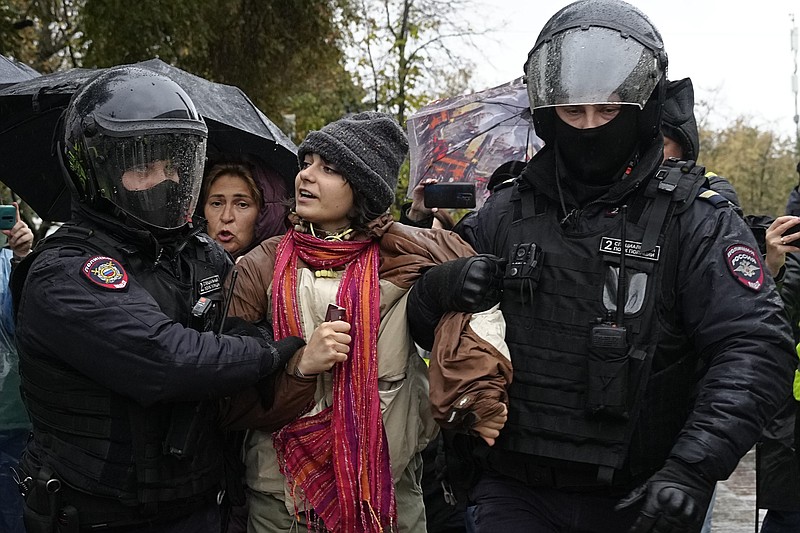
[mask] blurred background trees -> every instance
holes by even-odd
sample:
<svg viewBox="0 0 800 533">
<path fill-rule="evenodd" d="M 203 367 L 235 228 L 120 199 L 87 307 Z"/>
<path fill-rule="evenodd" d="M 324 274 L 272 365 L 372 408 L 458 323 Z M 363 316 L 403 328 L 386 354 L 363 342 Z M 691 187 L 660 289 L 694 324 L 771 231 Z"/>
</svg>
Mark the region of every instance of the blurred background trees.
<svg viewBox="0 0 800 533">
<path fill-rule="evenodd" d="M 433 0 L 150 0 L 133 5 L 126 0 L 0 0 L 0 53 L 24 62 L 43 74 L 74 67 L 95 68 L 141 61 L 155 57 L 210 80 L 238 86 L 277 124 L 283 126 L 283 117 L 294 117 L 292 136 L 300 141 L 309 129 L 316 129 L 348 112 L 370 109 L 392 112 L 403 124 L 408 113 L 436 98 L 466 91 L 472 64 L 452 49 L 453 38 L 464 39 L 475 33 L 459 12 L 469 7 L 470 0 L 437 1 Z"/>
<path fill-rule="evenodd" d="M 783 214 L 791 188 L 798 185 L 797 160 L 794 150 L 794 143 L 789 137 L 781 138 L 773 132 L 748 123 L 746 118 L 738 117 L 730 124 L 720 130 L 701 130 L 701 162 L 710 170 L 729 179 L 736 189 L 743 209 L 748 214 L 769 214 L 775 216 Z"/>
<path fill-rule="evenodd" d="M 403 125 L 408 116 L 431 100 L 485 87 L 470 87 L 474 51 L 470 38 L 478 33 L 463 14 L 475 9 L 472 0 L 191 0 L 151 0 L 135 3 L 123 0 L 0 0 L 0 53 L 19 60 L 44 73 L 76 67 L 104 67 L 158 57 L 167 62 L 211 80 L 241 87 L 261 110 L 298 143 L 307 133 L 348 112 L 372 109 L 393 113 Z M 702 118 L 708 114 L 710 104 L 698 101 L 698 116 L 701 128 L 701 163 L 734 183 L 746 213 L 782 214 L 789 191 L 799 181 L 795 168 L 799 157 L 792 143 L 749 117 L 737 117 L 722 126 L 710 127 Z M 398 188 L 398 206 L 405 197 L 408 175 L 406 164 Z M 0 201 L 10 201 L 9 191 L 0 190 Z"/>
<path fill-rule="evenodd" d="M 712 92 L 707 99 L 698 101 L 695 109 L 700 131 L 700 162 L 709 170 L 728 179 L 736 190 L 745 214 L 765 214 L 775 216 L 784 214 L 789 193 L 800 181 L 796 168 L 800 157 L 796 151 L 794 139 L 787 135 L 780 135 L 771 129 L 769 124 L 760 123 L 756 118 L 743 115 L 733 117 L 724 125 L 711 125 L 708 119 L 713 113 L 717 98 L 716 92 Z"/>
<path fill-rule="evenodd" d="M 264 113 L 298 143 L 309 130 L 316 129 L 346 113 L 370 109 L 393 113 L 402 125 L 410 112 L 437 98 L 467 91 L 472 63 L 451 48 L 454 38 L 465 39 L 474 32 L 458 12 L 469 7 L 470 0 L 439 1 L 435 0 L 150 0 L 133 4 L 126 0 L 0 0 L 0 53 L 26 63 L 43 74 L 75 67 L 94 68 L 141 61 L 155 57 L 212 81 L 239 86 Z M 407 164 L 398 187 L 401 202 L 406 193 Z"/>
</svg>

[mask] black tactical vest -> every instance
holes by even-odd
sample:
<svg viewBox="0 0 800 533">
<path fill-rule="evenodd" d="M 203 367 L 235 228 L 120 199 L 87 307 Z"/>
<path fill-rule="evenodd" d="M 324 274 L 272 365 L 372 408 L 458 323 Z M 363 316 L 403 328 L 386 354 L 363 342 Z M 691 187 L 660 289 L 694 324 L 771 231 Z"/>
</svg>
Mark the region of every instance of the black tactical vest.
<svg viewBox="0 0 800 533">
<path fill-rule="evenodd" d="M 512 399 L 508 420 L 491 454 L 503 454 L 503 449 L 545 459 L 546 464 L 597 465 L 599 483 L 613 483 L 655 469 L 667 454 L 687 417 L 698 359 L 673 315 L 675 273 L 679 246 L 673 222 L 692 203 L 704 182 L 702 168 L 691 165 L 662 167 L 636 201 L 624 209 L 610 208 L 589 233 L 575 233 L 560 218 L 555 207 L 522 181 L 511 198 L 514 215 L 506 236 L 497 241 L 508 250 L 496 250 L 509 257 L 501 306 L 507 325 L 506 337 L 514 367 L 514 379 L 509 392 Z M 619 279 L 627 287 L 623 317 L 617 311 Z M 625 264 L 620 275 L 621 258 Z"/>
<path fill-rule="evenodd" d="M 63 499 L 79 509 L 82 523 L 130 521 L 142 516 L 163 515 L 165 510 L 206 496 L 215 491 L 221 478 L 221 437 L 216 428 L 216 408 L 213 402 L 186 402 L 145 408 L 97 384 L 48 354 L 30 354 L 20 351 L 20 368 L 23 397 L 34 427 L 34 440 L 29 445 L 22 466 L 30 476 L 43 466 L 55 471 L 66 485 Z M 67 224 L 41 243 L 33 254 L 15 270 L 12 286 L 17 303 L 28 271 L 36 255 L 49 248 L 74 247 L 90 254 L 100 254 L 117 259 L 129 274 L 151 294 L 166 315 L 181 324 L 205 330 L 217 327 L 223 300 L 222 279 L 230 262 L 207 235 L 195 231 L 170 254 L 164 254 L 156 261 L 143 255 L 138 249 L 91 225 Z M 213 301 L 211 313 L 192 323 L 192 308 L 201 295 Z M 121 506 L 81 497 L 82 493 L 117 500 Z M 69 487 L 77 489 L 72 495 L 78 501 L 70 501 Z"/>
</svg>

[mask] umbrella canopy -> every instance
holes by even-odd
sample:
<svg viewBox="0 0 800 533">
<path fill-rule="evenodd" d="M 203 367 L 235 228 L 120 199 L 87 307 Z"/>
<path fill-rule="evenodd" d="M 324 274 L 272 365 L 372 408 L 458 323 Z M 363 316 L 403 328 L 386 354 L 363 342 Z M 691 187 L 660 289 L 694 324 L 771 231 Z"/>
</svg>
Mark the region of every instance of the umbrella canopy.
<svg viewBox="0 0 800 533">
<path fill-rule="evenodd" d="M 474 182 L 476 186 L 476 202 L 479 208 L 488 196 L 486 185 L 495 168 L 510 160 L 528 161 L 544 144 L 536 135 L 531 119 L 526 87 L 521 78 L 502 85 L 467 95 L 438 100 L 422 108 L 407 120 L 410 149 L 410 174 L 408 195 L 422 179 L 432 178 L 446 182 Z"/>
<path fill-rule="evenodd" d="M 66 221 L 70 216 L 70 193 L 60 167 L 57 152 L 57 143 L 60 139 L 57 126 L 71 96 L 81 84 L 95 75 L 96 71 L 84 69 L 73 70 L 45 75 L 15 84 L 0 90 L 0 180 L 27 203 L 43 220 Z"/>
<path fill-rule="evenodd" d="M 41 75 L 30 67 L 20 62 L 5 57 L 0 54 L 0 87 L 4 87 L 18 82 L 34 78 Z"/>
<path fill-rule="evenodd" d="M 64 221 L 70 218 L 70 193 L 59 164 L 57 143 L 61 140 L 61 119 L 71 97 L 81 85 L 101 71 L 92 69 L 73 69 L 20 82 L 0 90 L 0 159 L 3 163 L 0 172 L 0 179 L 25 201 L 45 220 Z M 209 81 L 167 64 L 156 58 L 136 65 L 165 75 L 180 85 L 190 96 L 209 128 L 208 157 L 248 154 L 257 156 L 274 169 L 287 181 L 293 179 L 297 171 L 296 146 L 250 100 L 239 88 Z"/>
</svg>

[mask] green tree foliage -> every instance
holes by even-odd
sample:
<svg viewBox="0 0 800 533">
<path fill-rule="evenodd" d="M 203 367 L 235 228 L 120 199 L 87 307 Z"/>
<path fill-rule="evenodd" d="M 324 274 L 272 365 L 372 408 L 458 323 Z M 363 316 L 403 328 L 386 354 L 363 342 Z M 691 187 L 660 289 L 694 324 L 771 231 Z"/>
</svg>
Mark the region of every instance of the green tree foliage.
<svg viewBox="0 0 800 533">
<path fill-rule="evenodd" d="M 352 47 L 351 52 L 357 72 L 367 93 L 367 100 L 372 108 L 394 114 L 400 123 L 404 124 L 408 114 L 437 97 L 458 94 L 466 89 L 473 63 L 454 50 L 456 42 L 462 44 L 477 33 L 459 13 L 465 12 L 471 4 L 468 0 L 454 0 L 446 2 L 435 0 L 360 0 L 359 9 L 351 29 Z"/>
<path fill-rule="evenodd" d="M 0 53 L 13 56 L 22 39 L 20 32 L 21 27 L 25 24 L 18 8 L 9 2 L 2 2 L 0 5 Z"/>
<path fill-rule="evenodd" d="M 0 0 L 0 52 L 26 63 L 39 72 L 48 73 L 73 67 L 80 66 L 83 53 L 80 22 L 80 12 L 86 0 Z"/>
<path fill-rule="evenodd" d="M 735 187 L 745 214 L 765 214 L 776 216 L 783 215 L 788 196 L 792 187 L 797 185 L 798 177 L 795 169 L 798 157 L 795 153 L 793 140 L 779 135 L 772 131 L 753 125 L 751 120 L 745 117 L 739 117 L 729 124 L 719 129 L 701 128 L 701 152 L 700 159 L 707 169 L 727 178 Z"/>
<path fill-rule="evenodd" d="M 356 104 L 363 96 L 344 68 L 343 38 L 340 27 L 350 11 L 346 0 L 149 0 L 132 9 L 128 0 L 105 0 L 87 3 L 82 14 L 88 44 L 85 65 L 90 66 L 105 66 L 139 61 L 155 57 L 211 80 L 238 86 L 277 124 L 282 125 L 281 115 L 296 115 L 296 140 L 303 137 L 307 130 L 339 117 Z"/>
<path fill-rule="evenodd" d="M 462 15 L 473 5 L 469 0 L 359 0 L 358 9 L 350 28 L 351 47 L 350 54 L 355 71 L 366 93 L 365 102 L 371 109 L 392 113 L 404 127 L 408 115 L 436 98 L 464 93 L 467 88 L 473 65 L 470 60 L 455 51 L 456 44 L 462 45 L 477 33 Z M 405 199 L 409 176 L 409 166 L 405 165 L 401 170 L 396 192 L 395 215 Z"/>
</svg>

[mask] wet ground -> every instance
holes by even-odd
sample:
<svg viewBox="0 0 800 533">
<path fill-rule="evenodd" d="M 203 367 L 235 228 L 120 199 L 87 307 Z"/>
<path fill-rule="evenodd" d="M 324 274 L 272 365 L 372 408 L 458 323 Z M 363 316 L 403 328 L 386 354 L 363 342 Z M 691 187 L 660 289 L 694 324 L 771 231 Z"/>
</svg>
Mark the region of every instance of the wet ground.
<svg viewBox="0 0 800 533">
<path fill-rule="evenodd" d="M 716 501 L 713 513 L 712 528 L 712 533 L 752 533 L 756 531 L 755 526 L 755 451 L 750 451 L 741 461 L 739 465 L 729 479 L 718 484 Z M 763 519 L 764 511 L 760 511 L 759 520 Z"/>
</svg>

